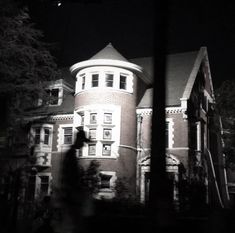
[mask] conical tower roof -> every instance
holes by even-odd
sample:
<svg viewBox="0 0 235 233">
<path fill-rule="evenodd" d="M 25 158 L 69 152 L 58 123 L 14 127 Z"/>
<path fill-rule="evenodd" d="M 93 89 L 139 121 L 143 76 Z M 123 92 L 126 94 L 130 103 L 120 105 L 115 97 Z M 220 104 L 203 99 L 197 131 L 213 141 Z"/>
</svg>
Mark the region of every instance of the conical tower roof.
<svg viewBox="0 0 235 233">
<path fill-rule="evenodd" d="M 89 59 L 89 60 L 104 59 L 116 60 L 128 62 L 128 60 L 124 57 L 113 47 L 111 43 L 109 43 L 106 47 L 101 50 Z"/>
</svg>

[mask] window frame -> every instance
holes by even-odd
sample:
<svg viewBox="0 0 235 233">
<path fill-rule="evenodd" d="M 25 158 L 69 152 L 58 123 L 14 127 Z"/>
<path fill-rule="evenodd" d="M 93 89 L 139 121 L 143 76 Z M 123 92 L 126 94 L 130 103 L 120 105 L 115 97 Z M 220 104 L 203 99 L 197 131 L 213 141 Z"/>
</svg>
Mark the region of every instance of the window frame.
<svg viewBox="0 0 235 233">
<path fill-rule="evenodd" d="M 96 143 L 89 143 L 88 146 L 88 157 L 95 157 L 96 156 L 96 152 L 97 148 L 95 147 L 97 147 Z M 91 153 L 91 149 L 92 145 L 95 149 L 94 148 L 94 152 Z"/>
<path fill-rule="evenodd" d="M 114 74 L 110 72 L 109 74 L 109 72 L 105 72 L 105 84 L 104 82 L 105 86 L 106 87 L 113 88 L 114 84 Z M 110 78 L 111 78 L 111 80 L 107 80 Z M 107 84 L 110 84 L 111 82 L 111 86 Z"/>
<path fill-rule="evenodd" d="M 103 140 L 112 140 L 112 129 L 110 128 L 103 128 Z M 109 134 L 108 136 L 106 133 L 106 132 Z"/>
<path fill-rule="evenodd" d="M 90 128 L 89 131 L 89 139 L 92 140 L 96 140 L 97 138 L 97 128 Z M 96 132 L 92 134 L 95 134 L 95 136 L 93 135 L 92 137 L 91 132 L 94 131 Z"/>
<path fill-rule="evenodd" d="M 69 145 L 73 144 L 73 127 L 71 126 L 67 126 L 63 127 L 63 144 L 65 145 Z M 71 137 L 71 143 L 67 143 L 65 142 L 66 140 L 65 141 L 66 136 L 69 137 Z M 71 133 L 66 133 L 65 130 L 69 128 L 71 128 Z"/>
<path fill-rule="evenodd" d="M 111 156 L 112 148 L 112 143 L 103 143 L 102 146 L 102 156 L 109 156 L 110 157 Z M 104 148 L 105 146 L 109 146 L 110 148 L 110 149 L 106 151 L 109 151 L 105 153 L 106 150 Z"/>
<path fill-rule="evenodd" d="M 89 123 L 93 125 L 93 124 L 97 124 L 97 114 L 98 116 L 97 112 L 91 112 L 90 115 L 90 119 Z M 91 118 L 93 117 L 91 116 L 95 116 L 95 120 Z"/>
<path fill-rule="evenodd" d="M 99 73 L 92 73 L 91 76 L 91 88 L 99 87 Z M 93 80 L 96 78 L 98 80 Z"/>
<path fill-rule="evenodd" d="M 112 124 L 113 118 L 113 114 L 111 113 L 104 112 L 103 119 L 103 123 L 106 124 Z M 107 120 L 107 116 L 111 116 L 111 120 Z"/>
<path fill-rule="evenodd" d="M 103 104 L 98 104 L 94 105 L 85 105 L 81 107 L 75 111 L 74 120 L 74 128 L 78 129 L 79 127 L 83 127 L 83 129 L 88 136 L 92 142 L 85 143 L 82 149 L 82 153 L 77 152 L 77 157 L 83 159 L 90 158 L 92 153 L 94 158 L 101 159 L 109 158 L 113 159 L 117 159 L 119 155 L 120 136 L 121 120 L 121 110 L 120 106 Z M 89 144 L 96 142 L 96 154 L 89 152 Z M 111 148 L 111 152 L 105 151 L 103 155 L 103 143 L 110 144 Z M 108 129 L 110 136 L 106 137 L 103 137 L 104 132 L 103 129 Z M 92 131 L 92 129 L 96 129 L 96 138 L 92 136 L 92 139 L 90 136 L 93 132 L 90 133 L 90 129 Z M 81 113 L 84 114 L 84 126 L 81 125 Z M 97 115 L 92 117 L 93 120 L 98 119 L 95 121 L 90 122 L 91 114 L 95 114 Z M 104 118 L 108 118 L 109 117 L 108 121 Z M 112 119 L 112 125 L 110 123 Z M 83 156 L 79 156 L 80 153 Z M 107 113 L 109 115 L 104 115 Z M 106 121 L 106 124 L 103 122 Z"/>
<path fill-rule="evenodd" d="M 127 90 L 127 79 L 128 75 L 120 73 L 119 78 L 119 89 L 122 90 Z M 125 78 L 125 80 L 124 81 L 120 79 Z M 121 86 L 125 85 L 124 86 L 124 87 Z"/>
<path fill-rule="evenodd" d="M 37 146 L 38 147 L 42 147 L 40 146 L 46 147 L 50 147 L 52 146 L 53 132 L 53 126 L 48 124 L 34 124 L 36 125 L 32 125 L 30 132 L 32 136 L 31 136 L 32 138 L 30 143 Z M 40 138 L 39 143 L 37 143 L 35 142 L 36 138 L 36 136 Z M 45 143 L 45 136 L 48 135 L 47 143 Z M 35 131 L 39 129 L 40 131 L 40 135 Z M 45 129 L 48 130 L 49 133 L 47 134 L 45 133 Z"/>
</svg>

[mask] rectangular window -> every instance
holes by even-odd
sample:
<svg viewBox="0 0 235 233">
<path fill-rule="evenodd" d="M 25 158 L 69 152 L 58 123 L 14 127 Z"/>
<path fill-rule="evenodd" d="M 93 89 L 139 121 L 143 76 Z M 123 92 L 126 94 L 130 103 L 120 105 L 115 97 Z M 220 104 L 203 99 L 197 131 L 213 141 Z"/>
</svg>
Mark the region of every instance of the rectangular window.
<svg viewBox="0 0 235 233">
<path fill-rule="evenodd" d="M 89 139 L 94 140 L 96 139 L 96 129 L 90 129 L 89 132 Z"/>
<path fill-rule="evenodd" d="M 113 76 L 115 75 L 106 73 L 105 76 L 105 86 L 108 87 L 113 87 Z"/>
<path fill-rule="evenodd" d="M 122 75 L 120 75 L 120 89 L 122 89 L 126 90 L 126 76 Z"/>
<path fill-rule="evenodd" d="M 100 173 L 100 189 L 110 189 L 111 187 L 111 181 L 110 183 L 112 176 L 113 175 L 111 175 Z"/>
<path fill-rule="evenodd" d="M 44 128 L 44 144 L 47 145 L 49 144 L 49 139 L 50 133 L 49 128 Z"/>
<path fill-rule="evenodd" d="M 83 127 L 84 123 L 84 115 L 81 115 L 81 124 Z"/>
<path fill-rule="evenodd" d="M 92 74 L 92 82 L 91 87 L 98 87 L 99 81 L 99 75 L 97 74 Z"/>
<path fill-rule="evenodd" d="M 110 156 L 111 154 L 111 144 L 103 144 L 103 149 L 102 154 L 105 156 Z"/>
<path fill-rule="evenodd" d="M 96 144 L 89 144 L 88 149 L 88 155 L 91 156 L 95 156 L 96 152 Z"/>
<path fill-rule="evenodd" d="M 81 89 L 84 90 L 85 88 L 85 74 L 82 74 L 81 76 L 82 86 L 81 84 Z"/>
<path fill-rule="evenodd" d="M 103 129 L 103 139 L 110 140 L 112 139 L 112 129 Z"/>
<path fill-rule="evenodd" d="M 104 123 L 107 124 L 112 124 L 112 113 L 104 113 Z"/>
<path fill-rule="evenodd" d="M 167 149 L 169 146 L 169 122 L 166 122 L 165 136 L 165 145 Z"/>
<path fill-rule="evenodd" d="M 49 104 L 52 105 L 58 105 L 59 93 L 59 89 L 57 88 L 55 89 L 53 89 L 49 90 L 49 99 L 50 97 Z"/>
<path fill-rule="evenodd" d="M 40 176 L 41 181 L 40 188 L 40 195 L 43 196 L 44 196 L 48 195 L 49 189 L 49 176 Z"/>
<path fill-rule="evenodd" d="M 34 143 L 36 144 L 40 144 L 40 128 L 35 128 L 35 134 Z"/>
<path fill-rule="evenodd" d="M 90 124 L 96 124 L 97 122 L 97 113 L 91 113 L 90 116 Z"/>
<path fill-rule="evenodd" d="M 72 127 L 65 127 L 64 129 L 63 127 L 64 133 L 64 144 L 72 144 L 72 138 L 73 136 Z"/>
</svg>

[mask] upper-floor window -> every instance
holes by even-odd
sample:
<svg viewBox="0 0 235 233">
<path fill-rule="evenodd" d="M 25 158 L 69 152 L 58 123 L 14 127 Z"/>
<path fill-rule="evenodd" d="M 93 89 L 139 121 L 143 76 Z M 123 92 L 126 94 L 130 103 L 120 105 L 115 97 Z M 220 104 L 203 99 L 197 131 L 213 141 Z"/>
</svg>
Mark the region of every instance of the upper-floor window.
<svg viewBox="0 0 235 233">
<path fill-rule="evenodd" d="M 110 156 L 111 154 L 111 144 L 110 143 L 108 144 L 103 144 L 103 148 L 102 155 L 106 156 Z"/>
<path fill-rule="evenodd" d="M 73 132 L 72 127 L 65 127 L 63 128 L 64 134 L 64 141 L 63 139 L 64 143 L 62 144 L 72 144 Z"/>
<path fill-rule="evenodd" d="M 96 144 L 94 143 L 90 144 L 89 143 L 88 150 L 88 155 L 91 156 L 95 156 L 96 152 Z"/>
<path fill-rule="evenodd" d="M 120 132 L 120 119 L 121 111 L 120 107 L 115 106 L 111 105 L 100 105 L 98 104 L 91 108 L 91 105 L 82 107 L 81 110 L 76 113 L 74 119 L 75 124 L 75 128 L 82 127 L 85 132 L 87 136 L 91 141 L 84 144 L 82 151 L 78 156 L 85 158 L 87 157 L 94 156 L 100 158 L 109 157 L 116 158 L 119 154 Z M 81 115 L 85 116 L 84 117 L 84 124 L 82 125 L 81 119 Z"/>
<path fill-rule="evenodd" d="M 115 90 L 120 90 L 124 91 L 128 93 L 133 93 L 133 85 L 134 75 L 132 72 L 125 69 L 114 67 L 109 67 L 101 66 L 99 67 L 92 67 L 86 68 L 82 70 L 77 74 L 76 89 L 76 94 L 84 91 L 85 90 L 89 90 L 94 88 L 98 88 L 102 89 L 106 88 L 110 90 L 114 89 Z"/>
<path fill-rule="evenodd" d="M 59 97 L 59 88 L 53 88 L 55 89 L 51 89 L 47 90 L 47 92 L 49 96 L 48 99 L 49 97 L 49 104 L 52 105 L 58 105 Z"/>
<path fill-rule="evenodd" d="M 44 144 L 48 145 L 49 144 L 49 140 L 50 132 L 49 128 L 44 128 Z"/>
<path fill-rule="evenodd" d="M 119 82 L 120 86 L 119 85 L 120 89 L 122 89 L 126 90 L 127 85 L 126 80 L 127 79 L 126 75 L 122 75 L 121 73 L 120 78 L 120 84 Z"/>
<path fill-rule="evenodd" d="M 112 113 L 104 113 L 104 124 L 112 124 Z"/>
<path fill-rule="evenodd" d="M 108 87 L 113 87 L 113 79 L 114 75 L 112 74 L 106 73 L 105 76 L 105 86 Z"/>
<path fill-rule="evenodd" d="M 110 129 L 104 128 L 103 131 L 103 139 L 107 140 L 111 140 L 112 138 L 112 129 Z"/>
<path fill-rule="evenodd" d="M 92 74 L 92 80 L 91 87 L 98 87 L 99 85 L 99 74 Z"/>
<path fill-rule="evenodd" d="M 36 145 L 40 145 L 40 144 L 44 145 L 48 145 L 48 147 L 51 143 L 51 139 L 52 135 L 51 131 L 51 127 L 43 126 L 40 127 L 36 126 L 37 127 L 32 127 L 31 133 L 33 137 L 33 139 L 32 143 L 34 143 Z"/>
<path fill-rule="evenodd" d="M 81 89 L 84 90 L 85 88 L 85 74 L 83 74 L 81 75 L 82 83 Z"/>
<path fill-rule="evenodd" d="M 90 116 L 90 124 L 96 124 L 97 122 L 97 113 L 91 113 Z"/>
<path fill-rule="evenodd" d="M 96 128 L 93 128 L 89 130 L 89 139 L 94 140 L 96 139 Z"/>
<path fill-rule="evenodd" d="M 40 134 L 41 130 L 38 126 L 37 128 L 34 128 L 35 133 L 34 138 L 34 144 L 40 144 L 40 138 L 41 132 Z"/>
</svg>

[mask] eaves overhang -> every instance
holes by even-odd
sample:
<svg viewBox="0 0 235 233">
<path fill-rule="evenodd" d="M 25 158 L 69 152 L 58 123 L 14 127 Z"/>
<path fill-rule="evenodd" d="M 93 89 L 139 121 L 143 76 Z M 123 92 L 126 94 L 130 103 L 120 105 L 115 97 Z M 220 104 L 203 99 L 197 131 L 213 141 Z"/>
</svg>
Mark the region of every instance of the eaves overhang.
<svg viewBox="0 0 235 233">
<path fill-rule="evenodd" d="M 121 68 L 129 70 L 136 74 L 139 77 L 147 84 L 151 84 L 151 82 L 152 82 L 150 78 L 146 73 L 142 67 L 137 65 L 136 64 L 124 61 L 108 59 L 91 59 L 93 60 L 88 60 L 76 63 L 70 67 L 70 72 L 75 76 L 81 69 L 97 66 L 108 66 Z"/>
</svg>

